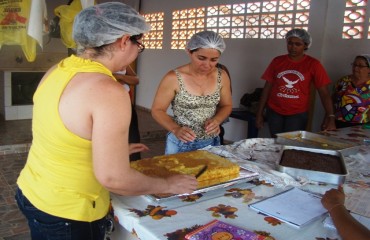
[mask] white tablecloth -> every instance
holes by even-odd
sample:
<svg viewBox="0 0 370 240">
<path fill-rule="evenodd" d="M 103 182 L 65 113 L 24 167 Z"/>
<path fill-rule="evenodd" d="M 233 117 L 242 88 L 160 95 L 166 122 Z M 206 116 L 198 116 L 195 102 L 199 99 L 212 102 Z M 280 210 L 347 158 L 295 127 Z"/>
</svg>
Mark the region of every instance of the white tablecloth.
<svg viewBox="0 0 370 240">
<path fill-rule="evenodd" d="M 176 198 L 171 200 L 158 202 L 146 196 L 131 197 L 112 195 L 112 203 L 115 218 L 123 228 L 137 236 L 142 240 L 167 239 L 184 239 L 185 234 L 215 219 L 223 221 L 273 238 L 287 240 L 292 239 L 340 239 L 335 229 L 325 227 L 323 223 L 325 216 L 300 229 L 294 228 L 276 219 L 258 213 L 248 208 L 249 204 L 274 195 L 294 186 L 313 192 L 323 194 L 326 190 L 338 186 L 295 179 L 286 174 L 276 171 L 280 145 L 274 144 L 274 139 L 247 139 L 228 146 L 223 146 L 207 149 L 237 162 L 241 165 L 260 173 L 260 178 L 254 181 L 235 185 L 205 193 Z M 329 136 L 361 144 L 359 151 L 355 154 L 344 157 L 349 174 L 344 185 L 344 189 L 348 197 L 359 189 L 370 190 L 370 145 L 365 145 L 364 139 L 370 139 L 370 130 L 359 127 L 352 127 L 324 133 Z M 362 223 L 370 225 L 370 220 L 364 217 Z"/>
</svg>

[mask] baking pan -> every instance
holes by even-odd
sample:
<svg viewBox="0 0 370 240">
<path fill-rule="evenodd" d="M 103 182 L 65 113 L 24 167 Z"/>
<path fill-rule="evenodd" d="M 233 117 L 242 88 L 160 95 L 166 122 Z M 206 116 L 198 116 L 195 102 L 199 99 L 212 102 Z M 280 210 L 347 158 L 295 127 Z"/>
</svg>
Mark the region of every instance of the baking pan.
<svg viewBox="0 0 370 240">
<path fill-rule="evenodd" d="M 358 150 L 360 146 L 357 145 L 351 142 L 345 141 L 335 138 L 309 132 L 305 131 L 292 131 L 294 132 L 289 132 L 277 134 L 276 143 L 278 144 L 285 145 L 300 146 L 310 148 L 330 150 L 335 150 L 340 151 L 343 155 L 347 156 L 348 155 L 355 154 Z"/>
<path fill-rule="evenodd" d="M 322 182 L 339 185 L 344 183 L 345 179 L 348 174 L 343 158 L 343 154 L 341 152 L 333 150 L 316 149 L 312 148 L 307 148 L 295 146 L 283 146 L 281 153 L 279 162 L 278 167 L 278 171 L 286 173 L 295 178 L 303 177 L 313 181 Z M 317 171 L 302 169 L 290 167 L 283 166 L 280 164 L 284 151 L 284 150 L 292 149 L 304 151 L 331 155 L 339 157 L 342 170 L 344 174 L 337 174 Z M 299 158 L 296 159 L 299 161 Z"/>
<path fill-rule="evenodd" d="M 240 166 L 240 171 L 239 176 L 234 179 L 217 184 L 198 189 L 194 191 L 191 195 L 210 191 L 222 188 L 225 188 L 232 185 L 245 182 L 251 181 L 259 177 L 259 174 L 255 172 L 252 172 L 241 167 Z M 180 197 L 181 196 L 189 195 L 191 194 L 149 194 L 151 195 L 146 195 L 148 198 L 157 202 L 161 202 L 169 200 Z"/>
</svg>

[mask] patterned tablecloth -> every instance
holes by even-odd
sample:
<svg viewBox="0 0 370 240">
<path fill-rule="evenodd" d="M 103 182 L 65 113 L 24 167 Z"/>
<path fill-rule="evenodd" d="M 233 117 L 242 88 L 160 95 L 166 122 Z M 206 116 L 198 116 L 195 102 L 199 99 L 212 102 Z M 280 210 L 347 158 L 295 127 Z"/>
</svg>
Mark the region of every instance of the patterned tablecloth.
<svg viewBox="0 0 370 240">
<path fill-rule="evenodd" d="M 243 183 L 205 193 L 180 197 L 165 201 L 156 201 L 146 196 L 130 197 L 119 196 L 112 194 L 112 204 L 116 221 L 128 231 L 134 234 L 142 240 L 167 239 L 175 240 L 184 238 L 185 234 L 215 219 L 230 223 L 237 226 L 269 236 L 273 239 L 293 240 L 298 239 L 341 239 L 335 229 L 324 226 L 323 221 L 327 216 L 323 216 L 319 219 L 300 229 L 294 228 L 274 218 L 257 213 L 249 208 L 249 204 L 274 195 L 294 186 L 309 191 L 322 194 L 327 190 L 337 186 L 328 184 L 313 182 L 306 179 L 295 179 L 286 174 L 276 171 L 282 145 L 275 144 L 274 139 L 266 139 L 256 138 L 243 140 L 226 146 L 208 148 L 209 151 L 224 156 L 248 169 L 259 172 L 259 178 L 251 182 Z M 344 189 L 348 198 L 361 192 L 370 192 L 370 147 L 365 139 L 370 140 L 370 130 L 359 127 L 352 127 L 323 133 L 327 136 L 337 138 L 361 145 L 357 153 L 343 157 L 349 174 L 344 185 Z M 370 228 L 370 218 L 358 216 L 362 223 Z M 370 201 L 365 201 L 365 208 L 369 209 Z"/>
</svg>

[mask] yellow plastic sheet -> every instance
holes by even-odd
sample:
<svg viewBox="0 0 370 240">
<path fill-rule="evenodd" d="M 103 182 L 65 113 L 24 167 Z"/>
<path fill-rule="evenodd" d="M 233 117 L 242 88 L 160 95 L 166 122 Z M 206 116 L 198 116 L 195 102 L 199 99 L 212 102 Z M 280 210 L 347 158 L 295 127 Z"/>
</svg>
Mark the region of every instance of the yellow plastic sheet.
<svg viewBox="0 0 370 240">
<path fill-rule="evenodd" d="M 12 0 L 2 0 L 0 6 L 0 49 L 4 45 L 20 45 L 24 53 L 26 58 L 29 62 L 33 62 L 36 57 L 36 40 L 31 37 L 27 35 L 27 24 L 28 24 L 31 5 L 31 0 L 20 0 L 16 1 Z"/>
<path fill-rule="evenodd" d="M 76 48 L 76 44 L 73 39 L 72 37 L 72 33 L 74 17 L 82 10 L 81 2 L 79 0 L 75 0 L 69 5 L 62 5 L 57 7 L 54 11 L 55 15 L 59 17 L 60 19 L 59 23 L 61 31 L 61 36 L 63 44 L 68 48 Z"/>
</svg>

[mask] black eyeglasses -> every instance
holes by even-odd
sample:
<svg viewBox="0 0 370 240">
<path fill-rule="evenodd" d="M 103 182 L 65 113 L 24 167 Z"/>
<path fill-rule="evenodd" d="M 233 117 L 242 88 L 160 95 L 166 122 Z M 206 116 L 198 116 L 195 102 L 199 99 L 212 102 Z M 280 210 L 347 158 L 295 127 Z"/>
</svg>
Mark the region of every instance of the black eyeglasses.
<svg viewBox="0 0 370 240">
<path fill-rule="evenodd" d="M 351 65 L 353 68 L 357 67 L 361 69 L 364 68 L 368 68 L 368 66 L 359 65 L 354 63 L 351 63 Z"/>
<path fill-rule="evenodd" d="M 137 34 L 139 35 L 134 35 L 130 36 L 129 40 L 130 38 L 130 42 L 131 41 L 137 45 L 139 50 L 139 53 L 142 53 L 145 49 L 145 45 L 138 41 L 139 40 L 143 37 L 143 34 Z"/>
</svg>

